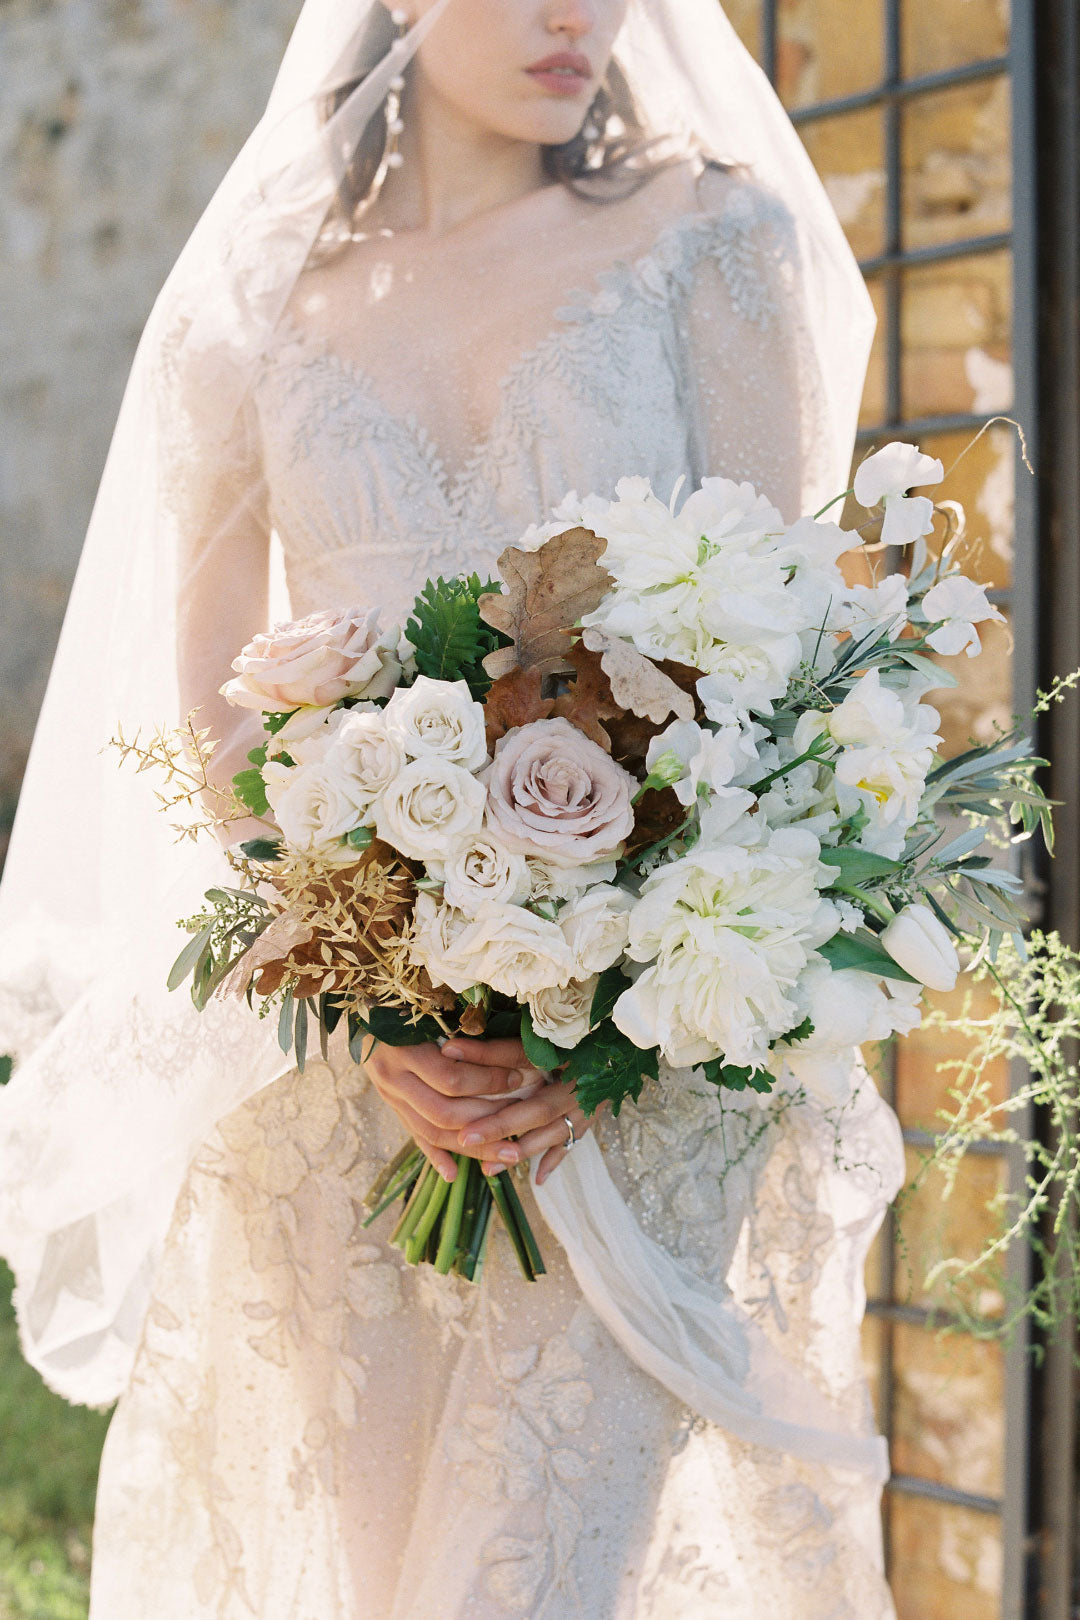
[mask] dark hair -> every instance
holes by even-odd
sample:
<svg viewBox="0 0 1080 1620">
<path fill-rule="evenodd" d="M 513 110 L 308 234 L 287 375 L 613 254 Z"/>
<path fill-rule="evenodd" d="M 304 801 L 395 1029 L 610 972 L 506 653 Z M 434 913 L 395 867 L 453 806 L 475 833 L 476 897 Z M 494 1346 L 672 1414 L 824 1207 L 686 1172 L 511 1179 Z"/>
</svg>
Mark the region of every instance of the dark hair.
<svg viewBox="0 0 1080 1620">
<path fill-rule="evenodd" d="M 679 161 L 680 154 L 672 150 L 670 141 L 649 133 L 626 76 L 613 58 L 579 131 L 565 143 L 542 146 L 542 168 L 549 177 L 591 201 L 606 202 L 627 196 L 641 187 L 657 171 Z M 386 121 L 377 116 L 370 119 L 347 168 L 313 253 L 320 262 L 350 240 L 360 211 L 367 205 L 385 153 L 387 136 Z M 389 21 L 385 7 L 377 4 L 363 57 L 379 60 L 390 40 L 370 36 L 383 34 Z M 363 72 L 335 89 L 325 100 L 322 112 L 327 123 L 367 75 Z"/>
</svg>

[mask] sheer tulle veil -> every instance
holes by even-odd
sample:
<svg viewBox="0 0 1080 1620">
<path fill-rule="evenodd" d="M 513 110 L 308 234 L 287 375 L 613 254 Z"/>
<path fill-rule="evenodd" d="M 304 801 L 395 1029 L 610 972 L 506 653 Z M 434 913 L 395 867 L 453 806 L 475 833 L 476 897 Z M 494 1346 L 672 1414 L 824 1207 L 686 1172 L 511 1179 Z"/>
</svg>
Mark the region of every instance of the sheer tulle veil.
<svg viewBox="0 0 1080 1620">
<path fill-rule="evenodd" d="M 128 1377 L 161 1244 L 188 1160 L 218 1118 L 284 1070 L 273 1032 L 242 1007 L 215 1005 L 203 1016 L 164 986 L 179 917 L 197 910 L 203 890 L 228 870 L 215 846 L 176 842 L 147 782 L 102 747 L 121 723 L 127 735 L 183 720 L 176 639 L 194 573 L 219 564 L 229 525 L 208 469 L 232 456 L 247 392 L 368 120 L 381 114 L 389 85 L 454 0 L 438 0 L 389 52 L 367 61 L 377 0 L 306 0 L 264 114 L 195 229 L 153 309 L 134 362 L 88 533 L 31 755 L 0 895 L 0 1050 L 16 1054 L 15 1076 L 0 1096 L 0 1248 L 13 1266 L 24 1351 L 51 1384 L 71 1400 L 102 1404 L 116 1397 Z M 824 393 L 832 487 L 844 488 L 874 317 L 865 288 L 825 193 L 784 111 L 715 0 L 633 0 L 615 50 L 650 131 L 690 141 L 716 158 L 745 165 L 786 205 L 797 233 L 805 303 Z M 846 1428 L 723 1307 L 646 1251 L 590 1140 L 573 1157 L 575 1176 L 553 1177 L 544 1206 L 589 1299 L 632 1355 L 698 1410 L 752 1439 L 882 1473 L 879 1443 Z M 366 74 L 326 123 L 326 92 L 355 80 Z"/>
</svg>

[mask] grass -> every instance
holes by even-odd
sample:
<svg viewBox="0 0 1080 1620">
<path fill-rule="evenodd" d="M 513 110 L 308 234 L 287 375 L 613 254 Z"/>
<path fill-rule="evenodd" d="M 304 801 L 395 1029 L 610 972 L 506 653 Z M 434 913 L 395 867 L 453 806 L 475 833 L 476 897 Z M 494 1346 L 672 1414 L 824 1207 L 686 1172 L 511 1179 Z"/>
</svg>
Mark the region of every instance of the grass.
<svg viewBox="0 0 1080 1620">
<path fill-rule="evenodd" d="M 91 1528 L 98 1463 L 108 1419 L 106 1415 L 71 1406 L 50 1392 L 20 1355 L 10 1295 L 10 1275 L 0 1263 L 0 1620 L 86 1620 Z"/>
</svg>

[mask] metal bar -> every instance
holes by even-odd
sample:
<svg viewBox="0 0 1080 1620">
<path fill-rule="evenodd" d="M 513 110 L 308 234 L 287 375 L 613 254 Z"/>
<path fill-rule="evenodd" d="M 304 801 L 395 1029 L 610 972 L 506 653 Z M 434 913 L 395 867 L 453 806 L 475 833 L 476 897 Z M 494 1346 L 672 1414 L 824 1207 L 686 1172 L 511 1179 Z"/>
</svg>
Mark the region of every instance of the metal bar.
<svg viewBox="0 0 1080 1620">
<path fill-rule="evenodd" d="M 883 136 L 886 185 L 884 230 L 886 305 L 885 341 L 886 345 L 886 375 L 885 404 L 886 418 L 891 423 L 900 422 L 903 414 L 902 385 L 902 290 L 898 259 L 903 249 L 902 216 L 903 211 L 902 190 L 903 182 L 899 102 L 889 96 L 883 107 Z M 898 86 L 902 77 L 900 0 L 885 0 L 883 15 L 884 37 L 883 45 L 884 87 L 891 90 Z"/>
<path fill-rule="evenodd" d="M 894 1474 L 886 1487 L 889 1491 L 937 1501 L 996 1516 L 1001 1513 L 1003 1504 L 1000 1499 L 976 1493 L 967 1492 L 916 1476 Z"/>
<path fill-rule="evenodd" d="M 789 109 L 789 116 L 796 125 L 811 123 L 827 118 L 866 109 L 889 100 L 907 102 L 921 96 L 956 86 L 988 79 L 1008 71 L 1010 60 L 1008 56 L 991 58 L 935 73 L 905 80 L 898 75 L 891 80 L 888 73 L 878 86 L 804 107 Z"/>
<path fill-rule="evenodd" d="M 888 252 L 862 261 L 860 267 L 865 277 L 883 272 L 953 260 L 957 258 L 983 254 L 1010 249 L 1014 237 L 1011 232 L 1000 232 L 977 237 L 953 239 L 948 242 L 910 249 L 900 246 L 893 252 Z"/>
<path fill-rule="evenodd" d="M 762 66 L 771 84 L 775 87 L 777 82 L 778 11 L 778 0 L 764 0 L 762 11 L 762 35 L 761 40 Z"/>
<path fill-rule="evenodd" d="M 923 435 L 965 432 L 976 433 L 992 419 L 989 415 L 972 413 L 956 413 L 950 415 L 930 416 L 902 419 L 892 422 L 885 421 L 858 429 L 858 441 L 862 443 L 879 438 L 885 434 L 896 436 L 897 432 L 912 438 Z"/>
<path fill-rule="evenodd" d="M 993 1319 L 978 1317 L 966 1322 L 953 1313 L 931 1307 L 918 1306 L 877 1299 L 867 1301 L 866 1313 L 881 1320 L 913 1326 L 932 1331 L 949 1328 L 967 1332 L 972 1331 L 972 1323 L 993 1333 L 1001 1326 Z"/>
</svg>

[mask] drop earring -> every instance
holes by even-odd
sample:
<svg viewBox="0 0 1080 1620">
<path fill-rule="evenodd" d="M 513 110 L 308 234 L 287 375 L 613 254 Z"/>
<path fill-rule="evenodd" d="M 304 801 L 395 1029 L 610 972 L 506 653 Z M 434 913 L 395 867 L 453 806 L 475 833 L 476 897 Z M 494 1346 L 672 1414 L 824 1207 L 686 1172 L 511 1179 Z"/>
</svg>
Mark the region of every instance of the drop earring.
<svg viewBox="0 0 1080 1620">
<path fill-rule="evenodd" d="M 383 160 L 384 168 L 400 168 L 404 160 L 399 147 L 400 137 L 404 127 L 401 115 L 401 102 L 405 84 L 404 77 L 399 73 L 389 81 L 386 109 L 386 143 Z M 389 13 L 397 32 L 395 42 L 395 47 L 409 29 L 408 15 L 402 8 L 395 8 Z"/>
</svg>

